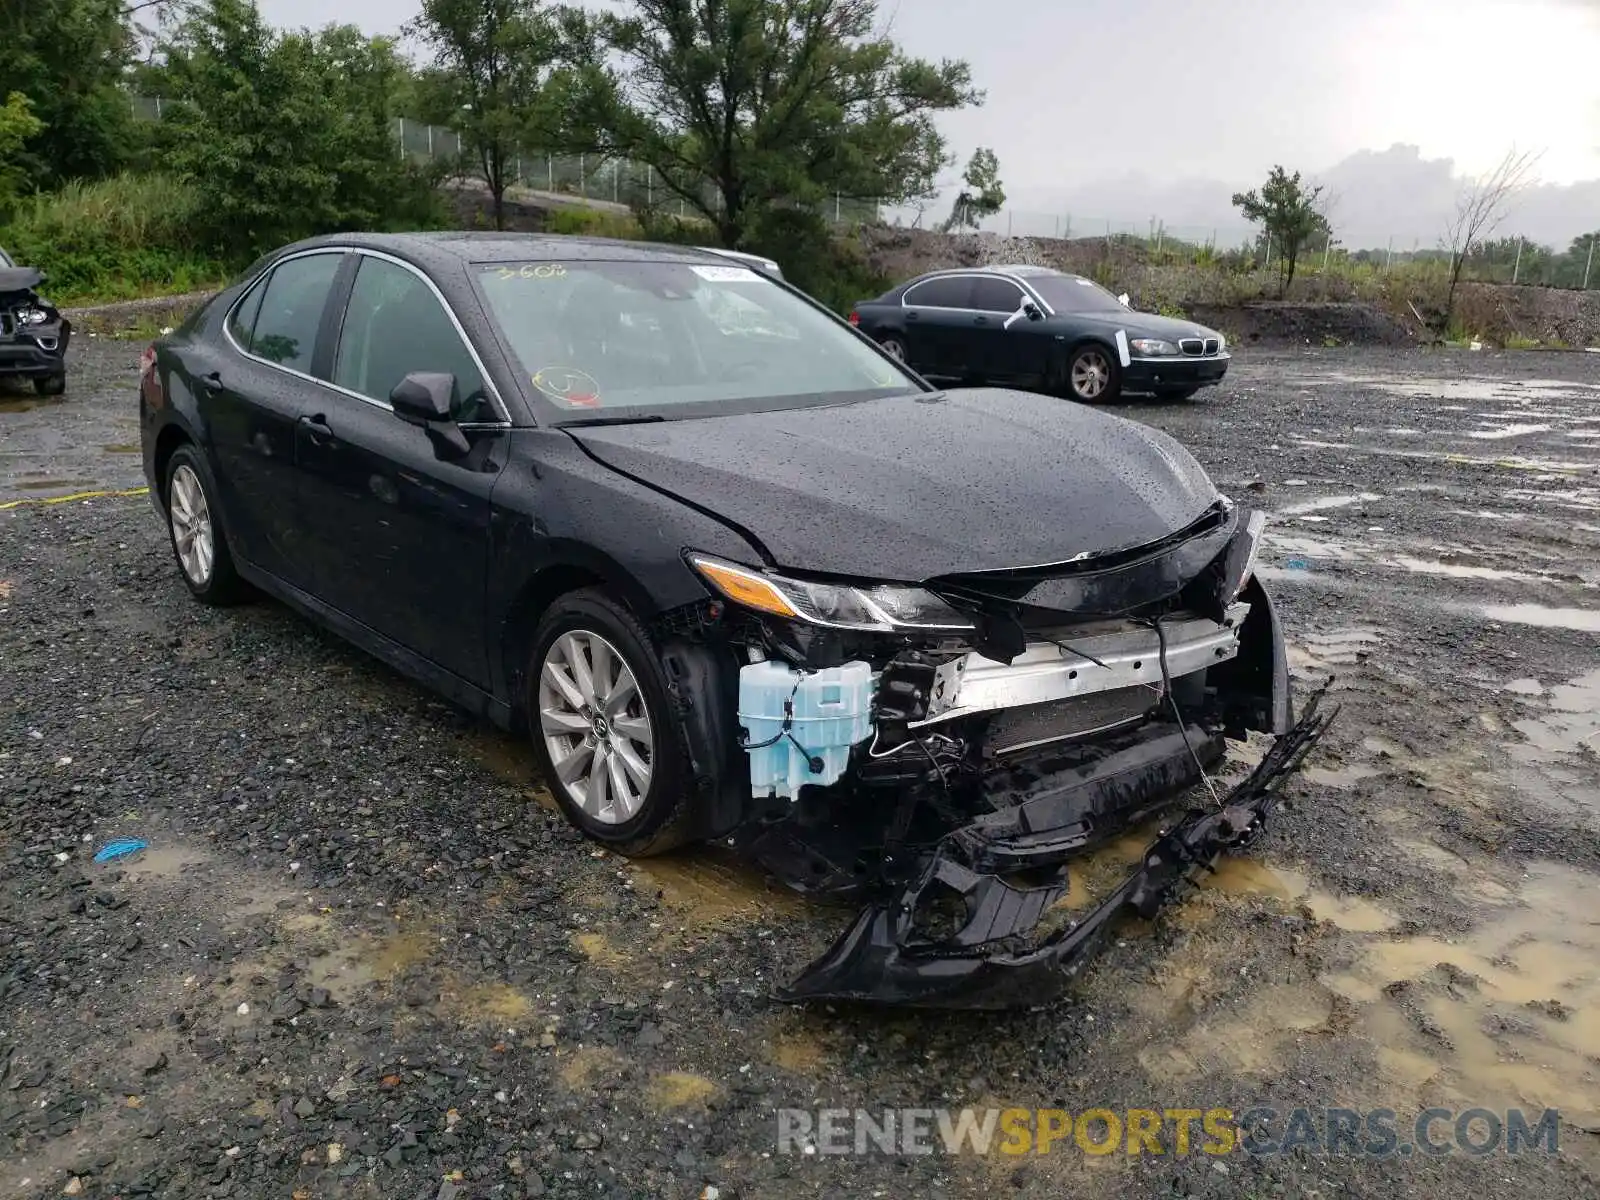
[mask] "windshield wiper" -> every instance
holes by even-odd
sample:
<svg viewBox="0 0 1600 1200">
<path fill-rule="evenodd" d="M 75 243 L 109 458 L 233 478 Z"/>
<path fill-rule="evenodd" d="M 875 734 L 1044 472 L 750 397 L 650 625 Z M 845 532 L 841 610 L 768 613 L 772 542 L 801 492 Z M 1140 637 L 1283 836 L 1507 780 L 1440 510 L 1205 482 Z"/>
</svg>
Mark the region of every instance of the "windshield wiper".
<svg viewBox="0 0 1600 1200">
<path fill-rule="evenodd" d="M 596 416 L 573 419 L 559 422 L 556 427 L 563 428 L 591 427 L 661 422 L 666 419 L 659 414 L 645 414 L 643 415 L 616 415 Z"/>
</svg>

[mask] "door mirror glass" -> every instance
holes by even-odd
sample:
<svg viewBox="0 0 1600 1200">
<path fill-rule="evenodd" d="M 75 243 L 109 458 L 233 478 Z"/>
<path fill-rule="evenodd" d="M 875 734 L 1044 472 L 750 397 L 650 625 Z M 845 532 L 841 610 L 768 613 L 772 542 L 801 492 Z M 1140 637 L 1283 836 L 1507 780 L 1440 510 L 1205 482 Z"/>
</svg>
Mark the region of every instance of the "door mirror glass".
<svg viewBox="0 0 1600 1200">
<path fill-rule="evenodd" d="M 390 393 L 389 400 L 397 416 L 412 423 L 425 424 L 450 421 L 456 390 L 456 382 L 453 374 L 434 372 L 413 372 L 403 377 Z"/>
</svg>

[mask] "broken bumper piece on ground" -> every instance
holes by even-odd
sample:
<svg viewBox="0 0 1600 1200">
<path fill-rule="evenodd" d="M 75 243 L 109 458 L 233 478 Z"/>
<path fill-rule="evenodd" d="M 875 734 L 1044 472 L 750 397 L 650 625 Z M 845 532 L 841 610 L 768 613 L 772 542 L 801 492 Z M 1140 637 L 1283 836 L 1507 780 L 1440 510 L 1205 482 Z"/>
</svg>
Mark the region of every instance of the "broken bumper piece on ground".
<svg viewBox="0 0 1600 1200">
<path fill-rule="evenodd" d="M 1337 707 L 1322 709 L 1326 685 L 1311 698 L 1298 722 L 1277 740 L 1255 769 L 1213 809 L 1191 811 L 1152 842 L 1133 871 L 1083 918 L 1034 941 L 1034 929 L 1067 891 L 1066 867 L 1058 866 L 1053 880 L 1025 888 L 1008 881 L 995 871 L 1031 865 L 1015 839 L 994 839 L 978 826 L 967 826 L 939 843 L 917 879 L 894 902 L 869 904 L 831 948 L 779 994 L 789 1001 L 861 1001 L 930 1008 L 999 1009 L 1039 1005 L 1057 997 L 1122 914 L 1151 918 L 1200 871 L 1210 869 L 1221 855 L 1248 847 L 1260 836 L 1286 782 L 1337 715 Z M 927 939 L 918 931 L 928 909 L 952 898 L 959 900 L 960 924 L 940 940 Z M 1033 866 L 1059 859 L 1073 849 L 1071 830 L 1034 833 Z"/>
</svg>

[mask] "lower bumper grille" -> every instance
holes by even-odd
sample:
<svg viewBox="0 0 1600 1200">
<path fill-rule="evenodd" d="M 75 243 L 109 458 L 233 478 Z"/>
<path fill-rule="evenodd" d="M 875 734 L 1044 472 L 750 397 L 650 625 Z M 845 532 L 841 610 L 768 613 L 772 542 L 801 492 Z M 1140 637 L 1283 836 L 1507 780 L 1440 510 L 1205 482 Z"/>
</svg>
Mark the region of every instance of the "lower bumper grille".
<svg viewBox="0 0 1600 1200">
<path fill-rule="evenodd" d="M 1105 692 L 1002 711 L 990 723 L 987 741 L 988 754 L 997 756 L 1105 732 L 1142 719 L 1161 702 L 1163 695 L 1160 687 L 1137 685 Z"/>
</svg>

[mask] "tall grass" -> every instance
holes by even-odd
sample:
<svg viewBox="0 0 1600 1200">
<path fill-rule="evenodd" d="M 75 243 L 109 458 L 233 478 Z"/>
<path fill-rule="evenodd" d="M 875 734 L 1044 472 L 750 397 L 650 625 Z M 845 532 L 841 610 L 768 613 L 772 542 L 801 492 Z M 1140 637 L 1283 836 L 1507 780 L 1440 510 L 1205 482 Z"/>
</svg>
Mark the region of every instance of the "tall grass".
<svg viewBox="0 0 1600 1200">
<path fill-rule="evenodd" d="M 9 224 L 0 229 L 0 242 L 17 262 L 41 268 L 47 275 L 46 293 L 56 304 L 75 305 L 205 289 L 215 285 L 228 274 L 228 267 L 200 244 L 196 232 L 202 225 L 198 202 L 192 190 L 175 179 L 161 174 L 123 174 L 92 183 L 69 183 L 57 191 L 25 199 L 15 207 Z"/>
</svg>

